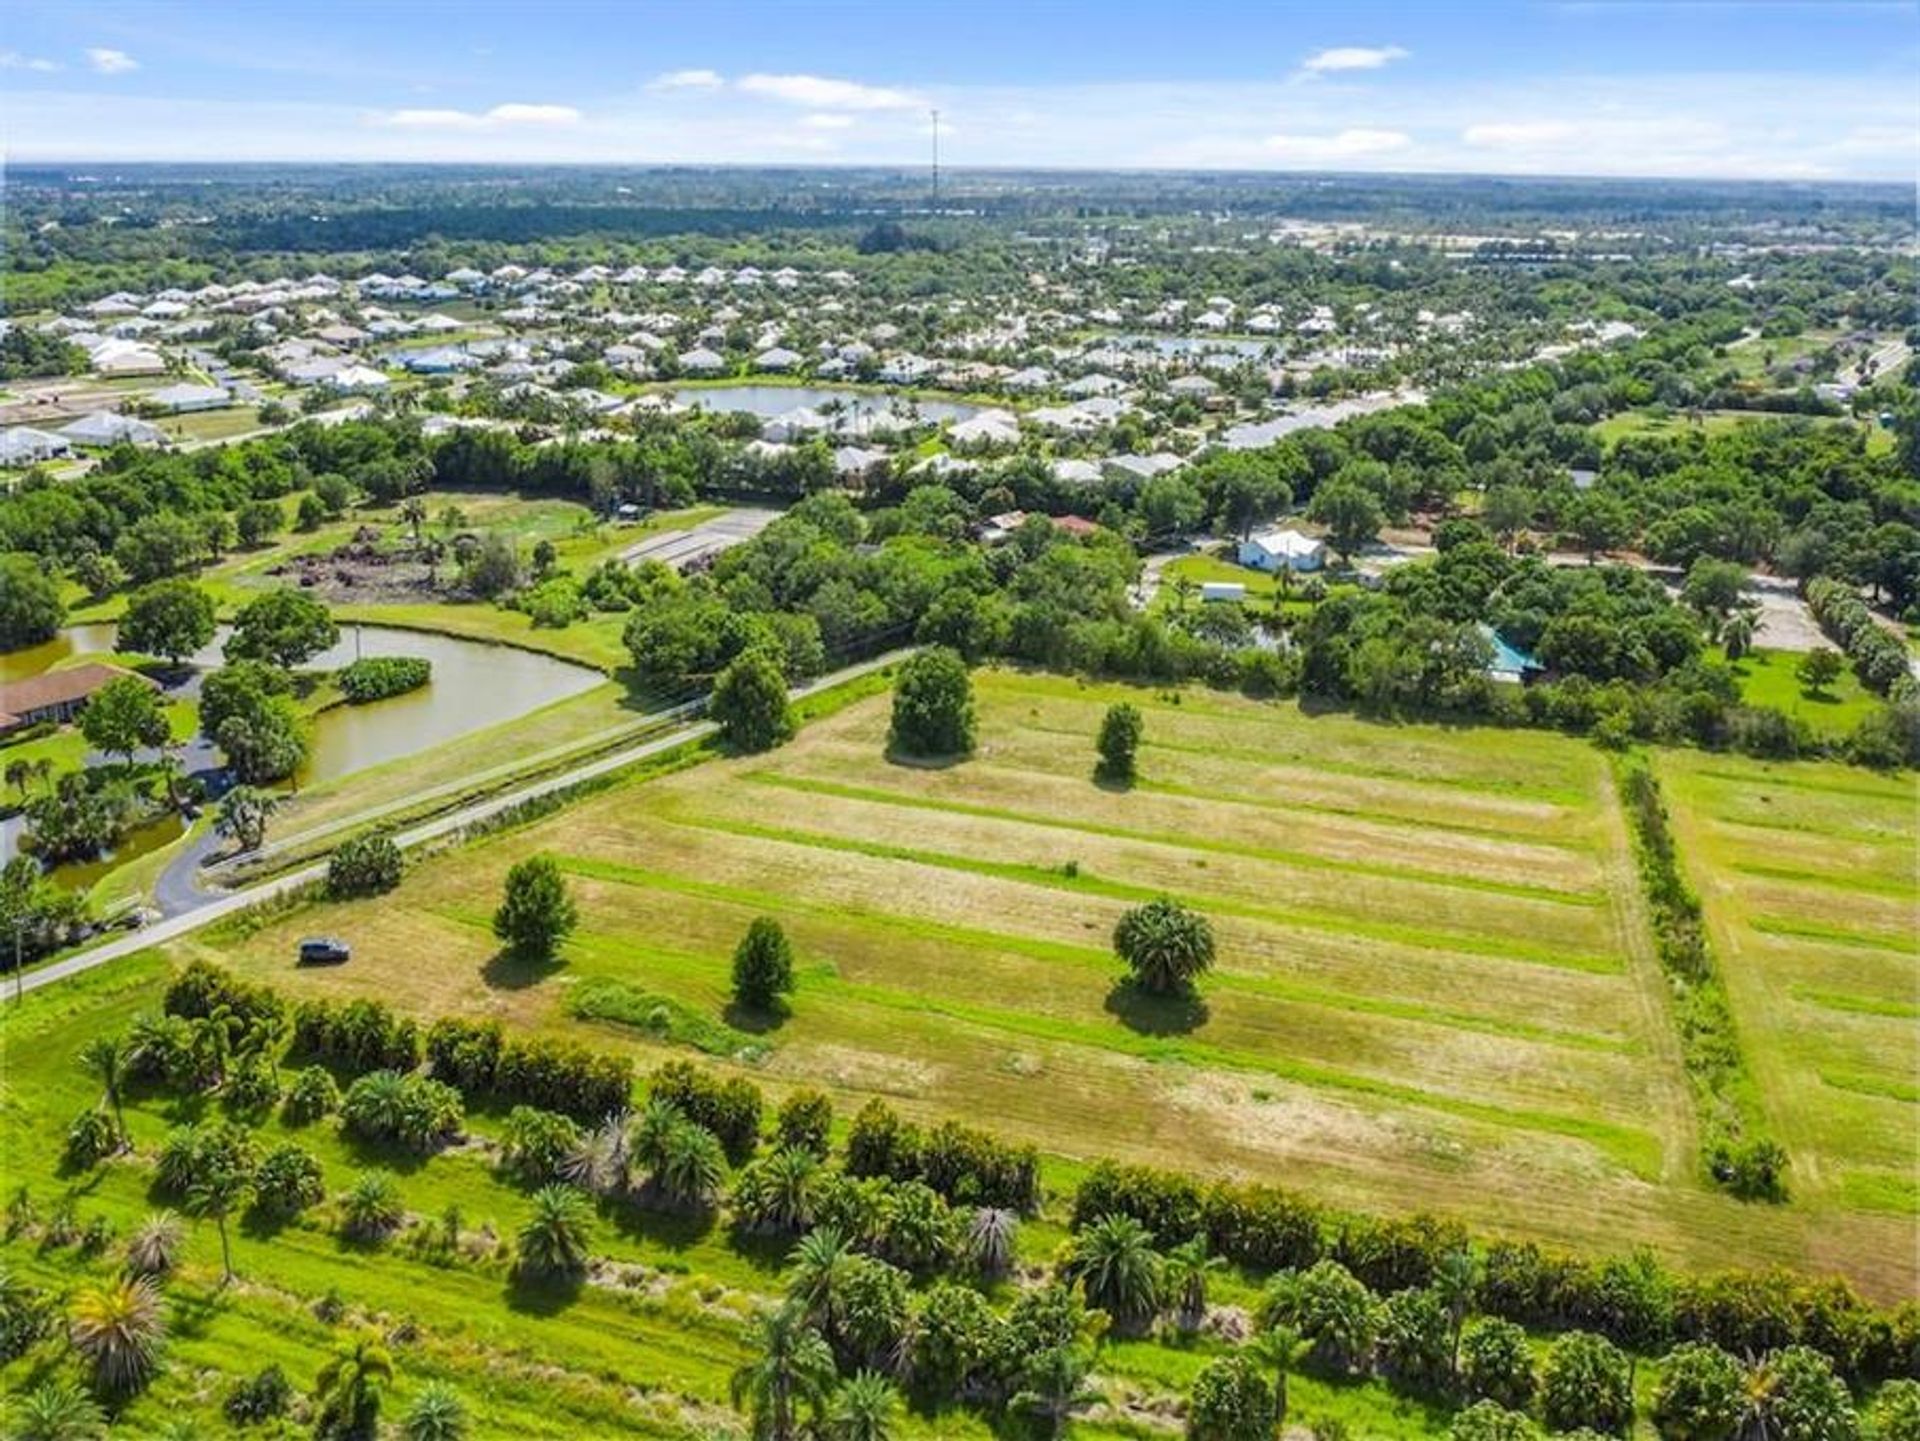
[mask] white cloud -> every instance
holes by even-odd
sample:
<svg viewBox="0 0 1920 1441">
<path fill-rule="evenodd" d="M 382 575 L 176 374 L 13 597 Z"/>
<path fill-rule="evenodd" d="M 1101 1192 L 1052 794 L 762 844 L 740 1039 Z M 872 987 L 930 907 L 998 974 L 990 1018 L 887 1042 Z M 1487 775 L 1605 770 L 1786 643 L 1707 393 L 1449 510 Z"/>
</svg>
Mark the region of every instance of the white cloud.
<svg viewBox="0 0 1920 1441">
<path fill-rule="evenodd" d="M 724 78 L 717 72 L 711 69 L 682 69 L 661 74 L 649 83 L 649 88 L 656 90 L 706 90 L 717 89 L 724 85 Z"/>
<path fill-rule="evenodd" d="M 139 69 L 138 62 L 125 52 L 117 49 L 100 47 L 86 49 L 86 57 L 91 67 L 100 74 L 115 75 Z"/>
<path fill-rule="evenodd" d="M 833 130 L 846 129 L 854 124 L 853 116 L 837 113 L 814 113 L 804 117 L 800 123 L 804 126 L 816 130 Z"/>
<path fill-rule="evenodd" d="M 1269 154 L 1290 161 L 1312 163 L 1328 163 L 1380 155 L 1404 149 L 1412 143 L 1411 136 L 1399 131 L 1368 128 L 1348 128 L 1332 134 L 1274 134 L 1264 140 L 1263 147 Z"/>
<path fill-rule="evenodd" d="M 373 123 L 403 129 L 482 130 L 520 126 L 556 127 L 577 125 L 583 118 L 580 111 L 570 106 L 517 103 L 505 103 L 481 113 L 449 109 L 414 108 L 391 111 L 373 117 Z"/>
<path fill-rule="evenodd" d="M 784 75 L 750 74 L 738 81 L 738 89 L 747 93 L 819 110 L 881 110 L 914 108 L 922 103 L 918 98 L 897 89 L 871 86 L 852 81 L 802 74 Z"/>
<path fill-rule="evenodd" d="M 1503 122 L 1472 125 L 1463 130 L 1461 138 L 1467 145 L 1486 148 L 1511 149 L 1563 144 L 1578 134 L 1577 128 L 1563 121 L 1541 121 L 1537 122 Z"/>
<path fill-rule="evenodd" d="M 1324 49 L 1308 57 L 1300 66 L 1301 72 L 1308 75 L 1319 75 L 1338 72 L 1379 69 L 1394 61 L 1406 58 L 1410 52 L 1400 46 L 1371 47 L 1347 46 Z"/>
<path fill-rule="evenodd" d="M 24 56 L 16 51 L 0 51 L 0 69 L 15 70 L 25 70 L 37 72 L 52 72 L 60 68 L 56 62 L 45 58 Z"/>
</svg>

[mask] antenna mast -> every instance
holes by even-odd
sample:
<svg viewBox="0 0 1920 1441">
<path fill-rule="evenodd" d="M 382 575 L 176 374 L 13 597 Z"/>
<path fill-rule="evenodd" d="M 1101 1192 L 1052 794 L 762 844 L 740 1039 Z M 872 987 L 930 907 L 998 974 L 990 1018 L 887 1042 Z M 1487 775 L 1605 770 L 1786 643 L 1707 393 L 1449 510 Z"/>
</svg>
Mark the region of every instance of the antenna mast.
<svg viewBox="0 0 1920 1441">
<path fill-rule="evenodd" d="M 930 209 L 937 211 L 939 203 L 939 126 L 940 112 L 936 108 L 931 110 L 931 138 L 932 156 L 931 179 L 931 200 Z"/>
</svg>

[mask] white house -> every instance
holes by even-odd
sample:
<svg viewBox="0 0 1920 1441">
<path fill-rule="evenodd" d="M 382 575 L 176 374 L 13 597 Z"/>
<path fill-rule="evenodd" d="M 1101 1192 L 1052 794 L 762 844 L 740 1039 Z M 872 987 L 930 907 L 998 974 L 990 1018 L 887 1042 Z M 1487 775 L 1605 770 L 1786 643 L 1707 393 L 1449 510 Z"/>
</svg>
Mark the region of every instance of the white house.
<svg viewBox="0 0 1920 1441">
<path fill-rule="evenodd" d="M 1241 542 L 1238 551 L 1239 563 L 1250 568 L 1267 572 L 1276 572 L 1282 569 L 1298 572 L 1319 570 L 1324 563 L 1325 543 L 1290 529 L 1277 529 L 1256 534 Z"/>
<path fill-rule="evenodd" d="M 187 413 L 221 409 L 233 404 L 233 393 L 224 387 L 181 384 L 155 390 L 144 398 L 146 403 L 170 413 Z"/>
<path fill-rule="evenodd" d="M 158 445 L 166 440 L 165 432 L 151 423 L 133 417 L 98 410 L 62 427 L 59 433 L 76 445 L 106 447 L 124 442 L 136 445 Z"/>
<path fill-rule="evenodd" d="M 722 356 L 709 349 L 698 347 L 681 354 L 678 359 L 679 368 L 684 373 L 692 375 L 715 375 L 725 372 L 726 362 Z"/>
<path fill-rule="evenodd" d="M 754 357 L 753 365 L 756 370 L 775 373 L 789 372 L 802 363 L 802 357 L 792 350 L 776 346 L 765 350 Z"/>
<path fill-rule="evenodd" d="M 0 467 L 23 467 L 72 454 L 71 442 L 63 436 L 31 427 L 17 426 L 0 431 Z"/>
<path fill-rule="evenodd" d="M 338 392 L 385 390 L 389 383 L 388 377 L 380 371 L 364 365 L 346 365 L 326 377 L 323 384 Z"/>
</svg>

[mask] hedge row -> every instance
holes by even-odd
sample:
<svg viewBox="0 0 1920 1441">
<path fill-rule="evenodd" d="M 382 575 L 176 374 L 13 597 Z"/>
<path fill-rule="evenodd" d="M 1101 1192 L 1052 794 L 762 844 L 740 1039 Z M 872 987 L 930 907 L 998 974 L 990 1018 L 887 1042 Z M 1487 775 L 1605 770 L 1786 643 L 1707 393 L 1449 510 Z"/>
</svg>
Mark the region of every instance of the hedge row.
<svg viewBox="0 0 1920 1441">
<path fill-rule="evenodd" d="M 295 1007 L 292 1052 L 354 1074 L 383 1070 L 407 1072 L 418 1066 L 422 1050 L 416 1022 L 398 1015 L 383 1003 L 363 998 L 345 1002 L 305 1001 Z"/>
<path fill-rule="evenodd" d="M 539 1038 L 507 1038 L 499 1023 L 444 1018 L 431 1026 L 426 1039 L 426 1055 L 432 1075 L 470 1096 L 486 1097 L 506 1105 L 527 1105 L 563 1114 L 588 1125 L 629 1108 L 633 1077 L 629 1060 L 571 1043 Z"/>
<path fill-rule="evenodd" d="M 1853 587 L 1823 576 L 1808 582 L 1805 595 L 1811 612 L 1822 629 L 1853 662 L 1856 675 L 1865 687 L 1894 700 L 1913 695 L 1915 688 L 1907 651 L 1900 639 L 1879 624 Z"/>
<path fill-rule="evenodd" d="M 1222 1182 L 1205 1185 L 1187 1176 L 1105 1161 L 1096 1165 L 1076 1190 L 1071 1221 L 1076 1230 L 1109 1215 L 1128 1215 L 1144 1226 L 1164 1249 L 1204 1235 L 1214 1253 L 1254 1271 L 1301 1269 L 1334 1259 L 1373 1290 L 1387 1294 L 1431 1285 L 1450 1256 L 1472 1248 L 1479 1263 L 1473 1303 L 1480 1311 L 1536 1330 L 1590 1330 L 1650 1355 L 1679 1340 L 1709 1341 L 1737 1354 L 1758 1355 L 1790 1345 L 1805 1344 L 1827 1355 L 1842 1374 L 1861 1381 L 1920 1375 L 1920 1303 L 1908 1302 L 1891 1311 L 1875 1311 L 1839 1279 L 1814 1281 L 1780 1270 L 1694 1277 L 1670 1273 L 1645 1255 L 1594 1261 L 1548 1251 L 1531 1242 L 1496 1241 L 1474 1248 L 1460 1226 L 1428 1217 L 1384 1219 L 1345 1215 L 1278 1188 Z"/>
<path fill-rule="evenodd" d="M 1685 1067 L 1701 1119 L 1701 1145 L 1708 1171 L 1716 1183 L 1742 1199 L 1785 1200 L 1787 1157 L 1782 1147 L 1765 1133 L 1764 1120 L 1755 1104 L 1729 1001 L 1709 947 L 1700 903 L 1682 875 L 1659 784 L 1645 764 L 1622 762 L 1618 775 L 1620 792 L 1633 829 L 1637 862 L 1652 920 L 1658 956 L 1669 982 Z"/>
<path fill-rule="evenodd" d="M 854 1118 L 848 1138 L 846 1169 L 852 1176 L 883 1176 L 897 1181 L 918 1180 L 955 1204 L 995 1206 L 1027 1213 L 1039 1208 L 1039 1155 L 1033 1146 L 1013 1146 L 988 1134 L 951 1121 L 943 1122 L 924 1133 L 877 1099 L 868 1102 Z"/>
<path fill-rule="evenodd" d="M 286 1004 L 273 988 L 263 983 L 248 982 L 205 960 L 194 960 L 170 981 L 162 1004 L 166 1014 L 191 1020 L 208 1018 L 222 1009 L 245 1024 L 265 1023 L 277 1028 L 286 1017 Z"/>
</svg>

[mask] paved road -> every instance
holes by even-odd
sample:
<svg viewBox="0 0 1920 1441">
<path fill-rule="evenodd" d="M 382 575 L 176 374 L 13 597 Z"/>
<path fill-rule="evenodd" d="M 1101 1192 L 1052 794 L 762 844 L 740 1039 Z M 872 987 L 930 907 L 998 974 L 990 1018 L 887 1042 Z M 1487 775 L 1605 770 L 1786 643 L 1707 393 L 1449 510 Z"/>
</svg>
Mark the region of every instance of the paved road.
<svg viewBox="0 0 1920 1441">
<path fill-rule="evenodd" d="M 195 908 L 29 972 L 19 984 L 22 990 L 35 990 L 187 934 L 221 918 L 314 883 L 325 877 L 326 861 L 321 860 L 243 890 L 206 900 Z M 452 836 L 532 800 L 620 770 L 712 733 L 716 727 L 709 721 L 696 721 L 645 743 L 613 753 L 537 783 L 523 787 L 395 833 L 394 840 L 403 850 Z M 851 680 L 899 661 L 912 650 L 904 647 L 790 690 L 795 699 Z"/>
<path fill-rule="evenodd" d="M 741 507 L 688 529 L 659 532 L 648 536 L 622 551 L 619 558 L 630 566 L 645 560 L 654 560 L 679 570 L 753 538 L 782 513 L 776 510 Z"/>
</svg>

